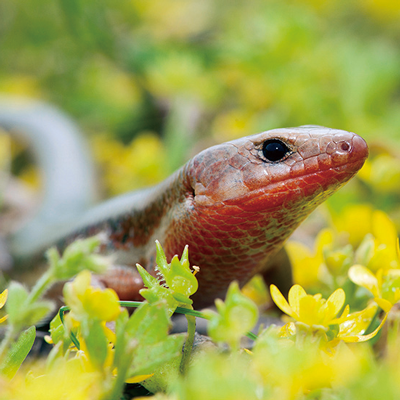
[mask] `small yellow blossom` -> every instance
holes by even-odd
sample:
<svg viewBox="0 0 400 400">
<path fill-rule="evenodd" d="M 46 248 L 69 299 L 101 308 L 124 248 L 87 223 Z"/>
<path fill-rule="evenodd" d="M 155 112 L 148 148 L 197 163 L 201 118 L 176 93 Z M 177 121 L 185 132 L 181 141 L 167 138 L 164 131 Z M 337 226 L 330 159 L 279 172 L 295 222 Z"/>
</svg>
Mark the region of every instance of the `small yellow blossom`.
<svg viewBox="0 0 400 400">
<path fill-rule="evenodd" d="M 85 270 L 80 273 L 72 282 L 67 283 L 64 287 L 64 295 L 67 305 L 71 307 L 71 313 L 78 321 L 88 317 L 92 318 L 96 318 L 102 321 L 112 321 L 116 319 L 120 313 L 119 298 L 113 289 L 101 289 L 90 286 L 91 279 L 91 275 L 89 271 Z"/>
<path fill-rule="evenodd" d="M 0 295 L 0 309 L 5 305 L 8 295 L 8 289 L 5 289 Z M 8 317 L 8 315 L 6 315 L 1 318 L 0 319 L 0 323 L 4 322 Z"/>
<path fill-rule="evenodd" d="M 27 371 L 23 369 L 11 380 L 1 381 L 2 387 L 1 392 L 2 398 L 18 400 L 27 399 L 33 399 L 50 400 L 54 399 L 77 400 L 93 400 L 101 398 L 103 388 L 101 384 L 103 378 L 100 372 L 88 372 L 82 369 L 82 365 L 79 360 L 75 358 L 68 360 L 61 358 L 56 363 L 53 368 L 46 370 L 40 363 L 32 364 L 30 374 L 25 376 Z"/>
<path fill-rule="evenodd" d="M 348 205 L 338 214 L 332 214 L 332 220 L 335 227 L 339 234 L 347 240 L 351 244 L 356 247 L 361 243 L 367 233 L 372 232 L 372 220 L 373 208 L 368 204 L 358 204 L 354 205 Z"/>
<path fill-rule="evenodd" d="M 372 332 L 364 336 L 364 334 L 370 325 L 376 314 L 377 310 L 377 306 L 373 304 L 360 311 L 349 314 L 350 307 L 347 305 L 340 318 L 336 321 L 339 325 L 339 331 L 336 338 L 330 343 L 333 345 L 337 344 L 341 340 L 345 342 L 361 342 L 366 341 L 374 337 L 382 327 L 386 320 L 387 313 L 378 327 Z"/>
<path fill-rule="evenodd" d="M 392 269 L 386 270 L 382 268 L 378 270 L 375 274 L 367 268 L 361 265 L 355 265 L 349 269 L 349 276 L 352 281 L 358 285 L 363 287 L 370 291 L 374 295 L 374 300 L 385 312 L 389 312 L 393 305 L 400 301 L 400 269 Z"/>
<path fill-rule="evenodd" d="M 336 317 L 338 313 L 344 305 L 345 298 L 345 294 L 343 290 L 339 288 L 326 300 L 322 298 L 322 294 L 311 295 L 307 294 L 303 288 L 299 285 L 294 285 L 289 292 L 289 304 L 275 285 L 270 286 L 271 296 L 276 305 L 284 312 L 297 321 L 314 328 L 327 331 L 329 326 Z"/>
<path fill-rule="evenodd" d="M 334 240 L 332 231 L 328 229 L 323 229 L 316 238 L 314 251 L 312 251 L 306 246 L 299 242 L 289 241 L 286 246 L 285 246 L 292 264 L 294 281 L 298 284 L 305 287 L 310 287 L 318 283 L 319 279 L 321 265 L 324 263 L 324 257 L 323 252 L 326 247 L 332 245 Z"/>
<path fill-rule="evenodd" d="M 364 265 L 372 271 L 377 271 L 381 268 L 386 269 L 400 268 L 400 257 L 399 242 L 395 225 L 384 212 L 377 210 L 372 213 L 371 224 L 372 222 L 372 235 L 367 235 L 357 250 L 356 257 L 358 263 Z"/>
<path fill-rule="evenodd" d="M 125 145 L 114 139 L 109 138 L 105 135 L 97 135 L 93 140 L 93 147 L 95 156 L 104 172 L 103 179 L 106 190 L 112 195 L 122 193 L 133 189 L 151 185 L 157 183 L 166 177 L 169 171 L 168 159 L 166 157 L 166 150 L 164 145 L 158 136 L 154 133 L 146 131 L 137 136 L 130 144 Z"/>
<path fill-rule="evenodd" d="M 305 329 L 310 332 L 324 332 L 329 340 L 330 349 L 334 347 L 341 341 L 348 342 L 359 342 L 368 340 L 375 336 L 381 328 L 386 320 L 386 316 L 377 329 L 367 335 L 364 334 L 370 325 L 376 314 L 377 309 L 376 305 L 372 305 L 361 311 L 350 314 L 350 310 L 348 304 L 345 308 L 341 316 L 337 319 L 337 315 L 343 306 L 345 301 L 345 293 L 340 287 L 326 300 L 322 298 L 321 294 L 311 295 L 307 294 L 301 286 L 295 285 L 289 290 L 289 304 L 276 286 L 271 285 L 271 296 L 273 300 L 280 309 L 288 315 L 292 317 L 297 322 L 290 322 L 281 329 L 281 337 L 289 337 L 295 335 L 298 328 Z"/>
</svg>

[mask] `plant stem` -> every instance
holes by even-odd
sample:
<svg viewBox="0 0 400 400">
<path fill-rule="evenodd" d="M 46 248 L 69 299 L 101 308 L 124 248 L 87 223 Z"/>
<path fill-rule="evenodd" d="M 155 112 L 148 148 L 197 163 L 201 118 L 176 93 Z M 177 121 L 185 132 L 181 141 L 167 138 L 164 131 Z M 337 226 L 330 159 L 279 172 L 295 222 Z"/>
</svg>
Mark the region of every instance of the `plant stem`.
<svg viewBox="0 0 400 400">
<path fill-rule="evenodd" d="M 192 351 L 195 333 L 196 327 L 196 319 L 195 317 L 190 315 L 186 315 L 186 316 L 188 322 L 188 326 L 186 342 L 185 341 L 184 350 L 180 366 L 180 370 L 181 374 L 185 374 L 187 370 L 189 363 Z"/>
<path fill-rule="evenodd" d="M 32 289 L 27 299 L 27 304 L 32 304 L 46 291 L 48 287 L 52 282 L 54 278 L 51 269 L 45 272 Z"/>
<path fill-rule="evenodd" d="M 9 325 L 6 332 L 5 336 L 1 342 L 0 349 L 0 362 L 2 362 L 12 342 L 13 342 L 17 332 L 14 325 Z"/>
</svg>

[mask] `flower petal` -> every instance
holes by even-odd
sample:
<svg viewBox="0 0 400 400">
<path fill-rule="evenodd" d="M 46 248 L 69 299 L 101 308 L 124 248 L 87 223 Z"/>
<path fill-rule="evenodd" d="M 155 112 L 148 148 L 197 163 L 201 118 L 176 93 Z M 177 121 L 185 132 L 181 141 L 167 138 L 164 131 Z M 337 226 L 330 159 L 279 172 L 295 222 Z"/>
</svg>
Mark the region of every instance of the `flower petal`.
<svg viewBox="0 0 400 400">
<path fill-rule="evenodd" d="M 376 304 L 373 304 L 360 311 L 350 314 L 340 322 L 338 337 L 344 340 L 344 337 L 357 336 L 363 335 L 368 328 L 375 315 L 378 308 Z"/>
<path fill-rule="evenodd" d="M 282 294 L 279 290 L 275 285 L 271 285 L 270 288 L 271 297 L 274 302 L 283 312 L 292 317 L 295 318 L 295 314 L 292 308 L 291 308 L 286 300 Z"/>
<path fill-rule="evenodd" d="M 379 297 L 379 293 L 378 282 L 376 277 L 370 270 L 365 267 L 361 265 L 355 265 L 350 268 L 348 273 L 350 280 L 354 282 L 354 283 L 367 289 L 376 297 Z"/>
<path fill-rule="evenodd" d="M 293 285 L 289 291 L 288 296 L 289 304 L 293 311 L 296 315 L 299 315 L 300 307 L 300 299 L 303 297 L 307 296 L 307 294 L 303 288 L 299 285 L 295 284 L 297 285 Z"/>
<path fill-rule="evenodd" d="M 337 316 L 337 315 L 343 306 L 345 301 L 345 292 L 340 288 L 333 292 L 327 300 L 324 306 L 325 310 L 326 308 L 325 315 L 325 321 L 328 322 Z"/>
<path fill-rule="evenodd" d="M 372 222 L 373 230 L 374 235 L 379 242 L 384 243 L 394 249 L 396 248 L 397 240 L 398 239 L 397 235 L 397 231 L 395 225 L 383 211 L 377 210 L 373 212 L 372 218 Z"/>
<path fill-rule="evenodd" d="M 324 321 L 324 314 L 321 309 L 325 302 L 319 301 L 312 295 L 308 295 L 300 299 L 300 311 L 298 321 L 302 322 L 308 325 L 323 325 Z"/>
<path fill-rule="evenodd" d="M 388 314 L 387 312 L 385 316 L 380 324 L 374 331 L 367 335 L 357 335 L 340 338 L 344 341 L 350 343 L 359 342 L 363 342 L 369 340 L 375 336 L 379 331 L 382 327 L 386 321 Z"/>
<path fill-rule="evenodd" d="M 382 298 L 374 298 L 374 300 L 379 306 L 380 307 L 387 313 L 390 311 L 393 306 L 393 304 L 387 300 Z"/>
<path fill-rule="evenodd" d="M 0 307 L 1 309 L 4 305 L 7 299 L 8 293 L 8 289 L 5 289 L 0 295 Z"/>
</svg>

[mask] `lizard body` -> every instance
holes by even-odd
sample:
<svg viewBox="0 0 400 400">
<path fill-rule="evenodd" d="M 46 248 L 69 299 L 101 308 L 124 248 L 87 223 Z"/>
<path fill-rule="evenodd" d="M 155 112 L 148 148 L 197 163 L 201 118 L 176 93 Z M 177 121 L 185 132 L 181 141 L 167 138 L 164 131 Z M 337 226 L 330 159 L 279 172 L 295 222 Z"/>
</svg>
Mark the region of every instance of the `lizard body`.
<svg viewBox="0 0 400 400">
<path fill-rule="evenodd" d="M 114 288 L 122 299 L 138 299 L 142 282 L 135 268 L 137 261 L 153 274 L 155 263 L 155 239 L 160 240 L 168 259 L 177 254 L 181 254 L 185 245 L 189 245 L 190 263 L 200 267 L 198 292 L 193 296 L 195 307 L 207 306 L 217 297 L 223 297 L 230 282 L 235 279 L 242 285 L 257 273 L 266 273 L 273 263 L 273 259 L 296 227 L 321 203 L 350 179 L 360 169 L 368 155 L 367 143 L 359 136 L 349 132 L 314 126 L 305 126 L 296 128 L 277 129 L 246 137 L 209 148 L 192 158 L 184 166 L 162 183 L 144 191 L 131 193 L 109 201 L 86 213 L 71 231 L 70 240 L 103 232 L 107 240 L 100 251 L 113 256 L 115 267 L 106 275 L 100 278 L 106 286 Z"/>
</svg>

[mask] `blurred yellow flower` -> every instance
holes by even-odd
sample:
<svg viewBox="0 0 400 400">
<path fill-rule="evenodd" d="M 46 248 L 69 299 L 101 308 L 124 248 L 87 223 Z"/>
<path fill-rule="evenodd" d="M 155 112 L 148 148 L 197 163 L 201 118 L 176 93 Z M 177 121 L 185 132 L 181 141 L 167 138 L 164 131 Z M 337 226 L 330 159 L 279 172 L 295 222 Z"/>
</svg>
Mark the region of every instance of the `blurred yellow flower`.
<svg viewBox="0 0 400 400">
<path fill-rule="evenodd" d="M 256 129 L 254 121 L 254 112 L 250 112 L 242 109 L 234 109 L 227 112 L 218 114 L 214 121 L 212 129 L 214 133 L 216 140 L 230 140 L 244 136 L 254 133 Z"/>
<path fill-rule="evenodd" d="M 88 270 L 83 271 L 71 282 L 66 283 L 63 291 L 66 303 L 71 308 L 71 312 L 66 316 L 80 321 L 89 317 L 91 318 L 95 318 L 101 321 L 112 321 L 117 318 L 121 311 L 119 304 L 119 298 L 113 289 L 101 289 L 90 286 L 91 279 L 91 275 Z"/>
<path fill-rule="evenodd" d="M 374 295 L 374 300 L 385 312 L 389 312 L 392 307 L 400 300 L 400 269 L 379 269 L 375 274 L 365 267 L 361 265 L 353 265 L 349 271 L 349 276 L 352 281 L 358 285 L 363 287 L 370 291 Z"/>
<path fill-rule="evenodd" d="M 347 305 L 344 310 L 341 317 L 334 321 L 339 324 L 339 331 L 336 338 L 332 340 L 331 345 L 334 346 L 341 340 L 345 342 L 361 342 L 369 340 L 377 334 L 382 327 L 386 320 L 386 315 L 384 318 L 376 329 L 372 332 L 364 336 L 364 334 L 370 325 L 376 314 L 377 310 L 377 306 L 373 304 L 360 311 L 349 314 L 350 307 Z"/>
<path fill-rule="evenodd" d="M 370 233 L 372 229 L 372 218 L 373 210 L 372 205 L 366 204 L 347 205 L 338 215 L 332 214 L 332 220 L 335 227 L 341 236 L 346 237 L 347 241 L 355 247 L 357 247 L 363 240 L 366 234 Z"/>
<path fill-rule="evenodd" d="M 27 376 L 27 370 L 21 370 L 11 381 L 1 381 L 1 389 L 2 399 L 11 399 L 15 400 L 32 399 L 51 400 L 55 399 L 76 400 L 93 400 L 101 398 L 102 392 L 102 374 L 99 372 L 88 372 L 83 369 L 80 360 L 76 358 L 68 360 L 60 357 L 52 368 L 47 370 L 38 363 L 31 366 L 31 370 Z"/>
<path fill-rule="evenodd" d="M 325 247 L 332 245 L 334 239 L 332 231 L 328 229 L 323 229 L 318 235 L 315 241 L 315 247 L 313 252 L 306 246 L 300 242 L 290 241 L 287 243 L 285 247 L 288 253 L 292 266 L 294 282 L 304 287 L 309 288 L 317 284 L 319 280 L 320 269 L 322 264 L 324 263 L 324 259 L 323 252 Z"/>
<path fill-rule="evenodd" d="M 370 185 L 374 187 L 374 189 L 384 193 L 395 193 L 399 191 L 398 183 L 400 179 L 400 160 L 387 153 L 383 153 L 370 160 L 369 159 L 360 171 L 359 177 L 365 181 Z"/>
<path fill-rule="evenodd" d="M 24 96 L 24 97 L 39 98 L 42 96 L 40 84 L 37 78 L 32 76 L 26 75 L 19 75 L 15 74 L 6 76 L 6 79 L 0 79 L 0 92 L 10 94 Z"/>
<path fill-rule="evenodd" d="M 396 0 L 359 0 L 360 5 L 369 15 L 375 19 L 384 23 L 391 21 L 400 19 L 400 3 Z"/>
<path fill-rule="evenodd" d="M 170 38 L 183 39 L 200 33 L 209 26 L 212 21 L 212 3 L 208 0 L 199 2 L 197 1 L 178 0 L 171 2 L 165 0 L 143 1 L 133 0 L 132 5 L 135 11 L 144 21 L 141 28 L 145 33 L 163 41 Z"/>
<path fill-rule="evenodd" d="M 168 174 L 166 150 L 161 140 L 156 134 L 149 132 L 143 132 L 128 145 L 124 145 L 120 142 L 114 139 L 109 138 L 104 135 L 99 135 L 94 138 L 93 145 L 95 156 L 104 171 L 104 183 L 107 191 L 112 195 L 122 193 L 133 189 L 140 188 L 155 184 L 165 178 Z"/>
<path fill-rule="evenodd" d="M 9 136 L 5 134 L 5 133 L 0 127 L 0 173 L 2 170 L 6 170 L 9 168 L 11 152 L 11 141 Z"/>
<path fill-rule="evenodd" d="M 371 221 L 372 227 L 372 234 L 367 235 L 357 250 L 356 257 L 358 263 L 364 265 L 372 271 L 377 271 L 381 268 L 386 269 L 400 268 L 400 257 L 399 242 L 395 225 L 383 211 L 377 210 L 372 213 Z"/>
<path fill-rule="evenodd" d="M 4 306 L 7 300 L 8 294 L 8 289 L 5 289 L 0 295 L 0 309 Z M 8 317 L 8 315 L 6 315 L 1 318 L 0 319 L 0 323 L 4 322 Z"/>
</svg>

